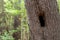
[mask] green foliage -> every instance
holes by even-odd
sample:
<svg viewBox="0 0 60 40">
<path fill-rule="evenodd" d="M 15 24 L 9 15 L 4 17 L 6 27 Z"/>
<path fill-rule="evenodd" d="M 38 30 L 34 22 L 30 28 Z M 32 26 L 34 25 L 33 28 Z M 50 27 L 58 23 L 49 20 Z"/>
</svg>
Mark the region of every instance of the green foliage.
<svg viewBox="0 0 60 40">
<path fill-rule="evenodd" d="M 29 27 L 28 27 L 28 23 L 27 22 L 28 20 L 27 20 L 27 14 L 26 14 L 26 10 L 24 5 L 26 5 L 24 4 L 24 0 L 4 0 L 4 13 L 3 13 L 3 16 L 1 16 L 0 21 L 2 23 L 0 25 L 1 27 L 6 27 L 7 28 L 8 27 L 8 31 L 9 31 L 9 33 L 7 32 L 7 29 L 6 29 L 6 32 L 5 31 L 3 35 L 0 35 L 0 38 L 1 40 L 14 40 L 14 38 L 12 36 L 13 33 L 17 31 L 21 31 L 22 34 L 21 34 L 21 39 L 25 38 L 28 39 L 28 36 L 29 36 Z M 14 17 L 20 15 L 20 18 L 18 18 L 21 21 L 21 25 L 19 25 L 19 27 L 17 28 L 17 30 L 14 30 Z M 1 15 L 2 15 L 2 14 Z M 4 16 L 4 17 L 3 17 Z"/>
<path fill-rule="evenodd" d="M 59 13 L 60 11 L 60 0 L 57 0 L 59 9 Z"/>
<path fill-rule="evenodd" d="M 14 40 L 14 39 L 11 35 L 6 32 L 2 35 L 0 35 L 0 39 L 3 40 Z"/>
</svg>

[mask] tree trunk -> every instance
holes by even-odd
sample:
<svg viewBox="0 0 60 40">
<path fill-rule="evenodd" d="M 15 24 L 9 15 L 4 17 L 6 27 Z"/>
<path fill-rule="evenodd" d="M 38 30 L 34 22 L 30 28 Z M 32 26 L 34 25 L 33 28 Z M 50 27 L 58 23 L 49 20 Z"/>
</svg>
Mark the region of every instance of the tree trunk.
<svg viewBox="0 0 60 40">
<path fill-rule="evenodd" d="M 30 40 L 60 40 L 60 19 L 59 16 L 60 18 L 57 5 L 57 1 L 55 0 L 25 0 L 25 4 L 27 11 L 29 23 L 30 35 Z"/>
<path fill-rule="evenodd" d="M 0 15 L 3 11 L 4 9 L 3 2 L 4 4 L 3 0 L 0 0 Z"/>
<path fill-rule="evenodd" d="M 21 26 L 21 15 L 15 15 L 14 18 L 14 28 L 16 31 L 18 27 Z"/>
</svg>

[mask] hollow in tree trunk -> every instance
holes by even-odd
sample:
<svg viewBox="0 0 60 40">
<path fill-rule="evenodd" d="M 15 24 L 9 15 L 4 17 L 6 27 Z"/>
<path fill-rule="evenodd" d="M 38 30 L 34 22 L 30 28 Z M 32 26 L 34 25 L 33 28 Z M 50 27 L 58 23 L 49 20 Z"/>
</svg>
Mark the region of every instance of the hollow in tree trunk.
<svg viewBox="0 0 60 40">
<path fill-rule="evenodd" d="M 30 35 L 30 40 L 60 40 L 60 19 L 59 16 L 60 18 L 58 10 L 57 1 L 55 0 L 25 0 L 25 4 L 27 11 L 29 23 Z"/>
</svg>

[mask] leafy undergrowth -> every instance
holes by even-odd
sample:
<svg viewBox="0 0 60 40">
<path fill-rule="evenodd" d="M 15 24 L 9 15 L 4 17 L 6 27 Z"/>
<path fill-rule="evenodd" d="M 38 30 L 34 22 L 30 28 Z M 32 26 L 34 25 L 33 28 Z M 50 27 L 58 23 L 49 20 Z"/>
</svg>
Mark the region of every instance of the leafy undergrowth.
<svg viewBox="0 0 60 40">
<path fill-rule="evenodd" d="M 15 40 L 15 37 L 13 37 L 13 33 L 15 36 L 16 34 L 14 33 L 19 33 L 20 30 L 21 34 L 22 35 L 18 37 L 22 38 L 19 40 L 28 40 L 29 38 L 29 29 L 28 24 L 27 20 L 28 22 L 27 17 L 26 10 L 24 4 L 24 0 L 4 0 L 4 16 L 5 17 L 1 16 L 0 21 L 1 22 L 0 27 L 1 25 L 0 29 L 2 30 L 0 36 L 0 40 Z M 18 40 L 18 38 L 16 39 Z M 1 15 L 2 15 L 2 14 L 1 13 Z M 4 32 L 4 30 L 5 30 L 5 31 Z M 16 36 L 16 37 L 17 37 L 18 36 Z M 20 35 L 20 34 L 19 34 L 19 35 Z"/>
</svg>

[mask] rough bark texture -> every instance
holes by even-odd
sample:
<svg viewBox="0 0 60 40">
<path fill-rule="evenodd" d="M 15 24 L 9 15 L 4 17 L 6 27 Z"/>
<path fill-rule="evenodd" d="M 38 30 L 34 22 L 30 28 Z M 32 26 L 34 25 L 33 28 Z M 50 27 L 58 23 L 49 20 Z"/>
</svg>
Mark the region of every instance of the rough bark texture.
<svg viewBox="0 0 60 40">
<path fill-rule="evenodd" d="M 25 4 L 27 11 L 29 23 L 30 31 L 30 40 L 60 40 L 60 18 L 58 17 L 60 17 L 58 12 L 57 1 L 55 0 L 25 0 Z M 41 20 L 44 20 L 42 22 L 44 21 L 45 23 L 41 23 Z M 44 24 L 44 26 L 43 26 L 40 24 Z M 41 18 L 39 18 L 40 16 Z M 41 17 L 41 16 L 42 16 L 43 17 Z"/>
</svg>

